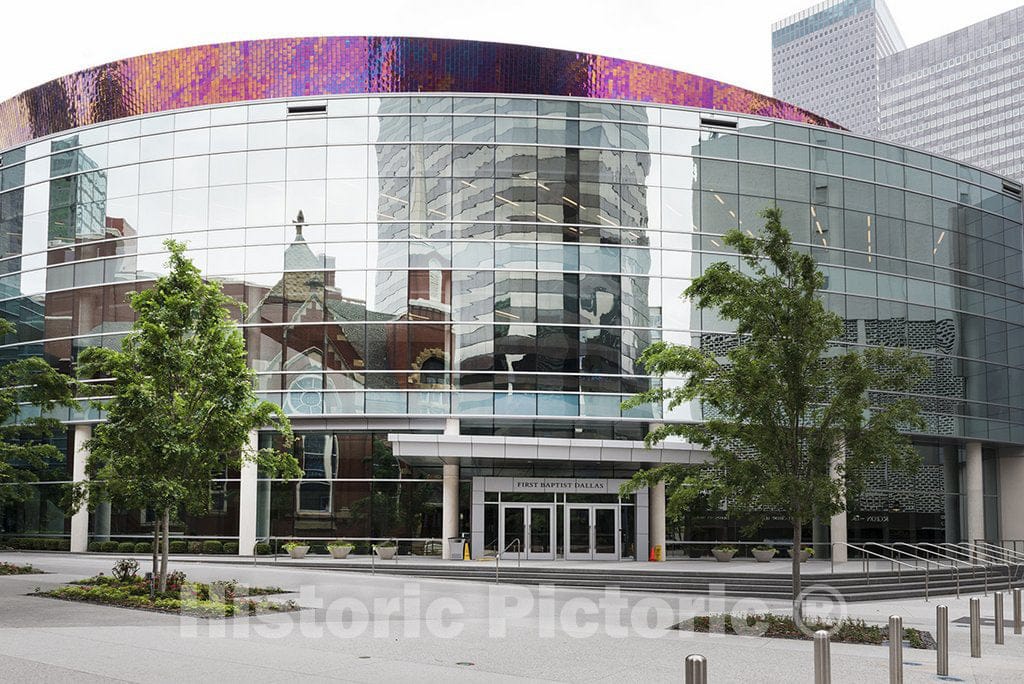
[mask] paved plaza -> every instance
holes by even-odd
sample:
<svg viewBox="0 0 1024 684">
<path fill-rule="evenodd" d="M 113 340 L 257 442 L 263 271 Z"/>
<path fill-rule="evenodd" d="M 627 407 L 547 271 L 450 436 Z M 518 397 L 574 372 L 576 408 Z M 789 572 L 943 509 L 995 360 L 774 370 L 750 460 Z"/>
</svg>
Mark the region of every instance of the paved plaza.
<svg viewBox="0 0 1024 684">
<path fill-rule="evenodd" d="M 812 682 L 812 643 L 742 636 L 702 635 L 665 629 L 658 622 L 683 620 L 697 612 L 731 609 L 787 611 L 785 602 L 629 593 L 611 596 L 599 591 L 433 580 L 289 567 L 286 560 L 275 565 L 171 561 L 172 568 L 185 570 L 193 579 L 235 578 L 243 582 L 284 587 L 305 609 L 291 614 L 212 621 L 26 596 L 29 592 L 109 569 L 115 557 L 41 553 L 0 553 L 0 561 L 29 562 L 49 574 L 0 577 L 0 670 L 7 681 L 278 681 L 285 679 L 373 682 L 516 680 L 579 681 L 681 681 L 683 660 L 689 652 L 709 657 L 709 681 Z M 969 614 L 967 598 L 943 597 L 951 619 L 950 675 L 967 682 L 1018 682 L 1024 672 L 1024 639 L 1007 628 L 1006 645 L 994 646 L 990 619 L 984 630 L 983 659 L 970 659 L 967 626 L 957 621 Z M 886 647 L 832 644 L 833 676 L 835 682 L 887 682 L 888 652 Z M 847 605 L 849 615 L 882 625 L 891 613 L 902 614 L 906 625 L 933 630 L 935 603 L 915 600 Z M 933 681 L 935 652 L 904 650 L 906 682 Z M 992 618 L 991 595 L 983 600 L 983 615 Z"/>
</svg>

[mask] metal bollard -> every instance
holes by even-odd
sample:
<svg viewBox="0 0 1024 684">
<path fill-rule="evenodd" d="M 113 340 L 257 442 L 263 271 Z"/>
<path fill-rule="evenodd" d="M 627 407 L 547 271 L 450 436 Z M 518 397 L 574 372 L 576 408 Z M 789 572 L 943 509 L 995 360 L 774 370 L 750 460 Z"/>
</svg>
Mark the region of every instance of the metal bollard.
<svg viewBox="0 0 1024 684">
<path fill-rule="evenodd" d="M 685 684 L 707 684 L 707 660 L 704 656 L 697 654 L 691 654 L 686 657 L 685 662 Z"/>
<path fill-rule="evenodd" d="M 972 658 L 981 658 L 981 652 L 980 617 L 980 599 L 976 598 L 970 598 L 970 652 Z"/>
<path fill-rule="evenodd" d="M 1022 634 L 1022 594 L 1022 590 L 1019 588 L 1014 588 L 1012 593 L 1013 601 L 1013 614 L 1014 634 L 1018 635 Z"/>
<path fill-rule="evenodd" d="M 814 680 L 815 684 L 831 684 L 831 662 L 829 632 L 825 630 L 819 630 L 814 633 Z"/>
<path fill-rule="evenodd" d="M 902 684 L 903 680 L 902 642 L 903 634 L 902 617 L 893 614 L 889 619 L 889 680 L 890 684 Z"/>
<path fill-rule="evenodd" d="M 995 633 L 995 644 L 1004 644 L 1004 615 L 1003 592 L 998 591 L 994 593 Z"/>
<path fill-rule="evenodd" d="M 936 608 L 936 632 L 937 654 L 937 665 L 936 674 L 940 676 L 948 676 L 949 672 L 949 649 L 948 614 L 948 608 L 944 605 L 938 605 Z"/>
</svg>

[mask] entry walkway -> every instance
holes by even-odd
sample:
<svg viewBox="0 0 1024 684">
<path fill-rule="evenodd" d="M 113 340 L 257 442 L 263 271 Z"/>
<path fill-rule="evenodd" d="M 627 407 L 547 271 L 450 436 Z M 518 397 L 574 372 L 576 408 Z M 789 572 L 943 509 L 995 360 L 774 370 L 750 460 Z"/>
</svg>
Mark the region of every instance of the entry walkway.
<svg viewBox="0 0 1024 684">
<path fill-rule="evenodd" d="M 27 593 L 109 569 L 117 554 L 0 553 L 0 560 L 31 563 L 52 574 L 0 577 L 0 670 L 9 681 L 142 682 L 222 681 L 267 682 L 292 681 L 428 682 L 525 681 L 682 681 L 683 658 L 692 652 L 708 656 L 710 681 L 790 682 L 800 684 L 813 682 L 812 643 L 805 641 L 695 633 L 647 626 L 655 601 L 670 609 L 666 622 L 680 622 L 708 607 L 657 594 L 623 595 L 618 603 L 601 608 L 602 592 L 569 588 L 491 587 L 474 582 L 420 580 L 411 595 L 409 578 L 335 573 L 308 568 L 262 565 L 254 568 L 207 556 L 202 563 L 183 563 L 184 557 L 174 557 L 170 566 L 203 581 L 234 577 L 248 583 L 307 590 L 308 595 L 292 594 L 306 609 L 296 613 L 193 624 L 176 616 L 31 597 Z M 1007 629 L 1005 646 L 993 644 L 991 596 L 983 601 L 983 658 L 969 658 L 969 630 L 962 624 L 969 607 L 967 598 L 944 597 L 950 617 L 950 674 L 961 681 L 1018 682 L 1024 667 L 1024 638 Z M 888 650 L 880 646 L 832 644 L 832 682 L 887 682 Z M 883 625 L 890 614 L 901 614 L 905 625 L 934 631 L 935 601 L 891 600 L 848 605 L 848 616 Z M 904 649 L 904 682 L 934 682 L 934 651 Z M 335 601 L 366 606 L 366 629 L 353 629 L 351 610 L 329 610 Z M 444 631 L 431 627 L 429 605 L 459 607 L 444 613 Z M 720 610 L 751 611 L 750 600 L 723 597 Z M 786 614 L 790 602 L 765 600 L 762 609 Z M 605 625 L 618 616 L 623 631 L 610 631 Z M 680 560 L 662 566 L 716 565 Z M 581 605 L 596 607 L 598 614 L 579 611 Z M 807 569 L 828 565 L 820 561 L 806 564 Z"/>
</svg>

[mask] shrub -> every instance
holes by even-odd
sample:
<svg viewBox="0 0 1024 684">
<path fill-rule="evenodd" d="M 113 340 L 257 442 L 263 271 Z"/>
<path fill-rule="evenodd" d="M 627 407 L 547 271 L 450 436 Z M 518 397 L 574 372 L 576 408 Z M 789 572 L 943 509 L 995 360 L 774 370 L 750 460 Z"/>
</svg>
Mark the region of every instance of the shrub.
<svg viewBox="0 0 1024 684">
<path fill-rule="evenodd" d="M 133 553 L 135 549 L 135 544 L 132 542 L 122 542 L 118 544 L 117 551 L 120 553 Z"/>
<path fill-rule="evenodd" d="M 120 582 L 128 582 L 136 576 L 140 566 L 137 560 L 133 559 L 123 559 L 114 564 L 111 572 L 113 577 Z"/>
<path fill-rule="evenodd" d="M 713 550 L 721 552 L 726 552 L 737 553 L 737 547 L 729 545 L 717 545 L 713 547 Z"/>
<path fill-rule="evenodd" d="M 187 542 L 183 541 L 171 541 L 169 545 L 169 553 L 183 553 L 187 552 L 188 548 Z"/>
<path fill-rule="evenodd" d="M 43 540 L 43 547 L 47 550 L 51 550 L 58 551 L 63 549 L 64 540 L 60 539 L 53 538 L 50 538 Z"/>
<path fill-rule="evenodd" d="M 191 554 L 198 554 L 202 552 L 202 542 L 196 541 L 191 541 L 187 543 L 187 552 Z"/>
<path fill-rule="evenodd" d="M 270 555 L 271 551 L 270 543 L 261 542 L 255 545 L 255 553 L 258 555 Z"/>
<path fill-rule="evenodd" d="M 97 552 L 101 551 L 101 542 L 97 541 L 93 541 L 88 543 L 87 550 L 90 552 Z"/>
<path fill-rule="evenodd" d="M 184 585 L 187 577 L 185 572 L 180 570 L 170 571 L 167 577 L 167 584 L 169 589 L 178 590 Z"/>
<path fill-rule="evenodd" d="M 134 546 L 135 553 L 152 553 L 153 547 L 151 542 L 137 542 Z"/>
<path fill-rule="evenodd" d="M 207 554 L 220 554 L 224 552 L 223 543 L 217 540 L 207 540 L 202 543 L 202 553 Z"/>
<path fill-rule="evenodd" d="M 226 554 L 232 554 L 237 555 L 239 550 L 239 544 L 236 542 L 226 542 L 223 546 L 223 552 Z"/>
<path fill-rule="evenodd" d="M 105 541 L 100 543 L 100 551 L 105 552 L 114 552 L 118 551 L 119 544 L 114 541 Z"/>
<path fill-rule="evenodd" d="M 754 545 L 753 550 L 760 551 L 776 551 L 775 547 L 767 544 L 759 544 L 755 546 Z"/>
</svg>

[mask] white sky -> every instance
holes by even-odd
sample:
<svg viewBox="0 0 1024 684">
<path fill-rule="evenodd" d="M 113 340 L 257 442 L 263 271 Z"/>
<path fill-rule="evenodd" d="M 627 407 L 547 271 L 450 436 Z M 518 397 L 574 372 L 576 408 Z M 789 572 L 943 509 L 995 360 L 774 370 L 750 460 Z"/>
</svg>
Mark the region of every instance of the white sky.
<svg viewBox="0 0 1024 684">
<path fill-rule="evenodd" d="M 711 77 L 762 92 L 771 94 L 770 29 L 772 22 L 815 4 L 814 0 L 298 0 L 45 0 L 7 0 L 0 11 L 5 29 L 0 44 L 0 101 L 60 75 L 128 56 L 193 45 L 251 38 L 322 35 L 378 35 L 447 37 L 531 44 L 631 59 Z M 914 45 L 1016 7 L 1019 0 L 887 0 L 907 44 Z"/>
</svg>

